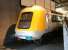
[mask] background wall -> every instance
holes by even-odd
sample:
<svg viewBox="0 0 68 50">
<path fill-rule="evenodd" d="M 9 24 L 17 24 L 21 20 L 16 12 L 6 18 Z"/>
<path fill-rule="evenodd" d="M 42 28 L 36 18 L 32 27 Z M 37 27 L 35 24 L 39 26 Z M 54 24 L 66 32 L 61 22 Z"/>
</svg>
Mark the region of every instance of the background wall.
<svg viewBox="0 0 68 50">
<path fill-rule="evenodd" d="M 0 48 L 3 44 L 3 43 L 6 33 L 7 30 L 10 25 L 16 23 L 18 15 L 19 7 L 18 9 L 19 5 L 19 0 L 0 0 Z"/>
<path fill-rule="evenodd" d="M 30 1 L 25 0 L 21 0 L 21 5 L 29 6 L 36 5 L 34 4 L 39 5 L 46 8 L 48 10 L 55 10 L 55 2 L 54 2 L 51 0 L 28 0 Z"/>
</svg>

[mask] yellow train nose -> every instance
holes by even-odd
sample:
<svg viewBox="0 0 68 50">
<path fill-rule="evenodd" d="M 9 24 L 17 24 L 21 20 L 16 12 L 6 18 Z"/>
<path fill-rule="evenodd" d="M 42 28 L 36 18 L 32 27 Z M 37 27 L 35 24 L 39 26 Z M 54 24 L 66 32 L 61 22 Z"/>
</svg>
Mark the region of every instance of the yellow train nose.
<svg viewBox="0 0 68 50">
<path fill-rule="evenodd" d="M 18 34 L 22 34 L 20 35 L 25 34 L 26 34 L 26 36 L 30 34 L 33 38 L 33 35 L 36 37 L 37 34 L 38 34 L 37 39 L 39 37 L 40 37 L 47 28 L 47 24 L 46 21 L 47 23 L 46 18 L 47 11 L 45 10 L 46 9 L 40 6 L 35 5 L 37 6 L 28 7 L 22 10 L 21 10 L 18 21 L 16 26 L 16 30 L 18 30 L 15 32 L 19 31 L 17 32 L 21 32 L 25 30 L 25 31 L 30 32 L 36 32 L 36 33 L 32 34 L 34 33 L 27 33 L 29 34 L 23 33 L 16 33 Z M 37 32 L 40 32 L 38 33 L 37 33 Z M 30 37 L 29 36 L 29 38 L 30 38 Z"/>
</svg>

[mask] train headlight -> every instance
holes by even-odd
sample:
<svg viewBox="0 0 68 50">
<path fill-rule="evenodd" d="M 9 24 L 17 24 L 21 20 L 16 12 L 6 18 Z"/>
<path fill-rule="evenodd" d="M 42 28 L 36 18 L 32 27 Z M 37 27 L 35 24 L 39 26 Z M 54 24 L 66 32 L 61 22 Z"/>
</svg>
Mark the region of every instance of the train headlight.
<svg viewBox="0 0 68 50">
<path fill-rule="evenodd" d="M 32 40 L 32 36 L 26 36 L 26 40 Z"/>
</svg>

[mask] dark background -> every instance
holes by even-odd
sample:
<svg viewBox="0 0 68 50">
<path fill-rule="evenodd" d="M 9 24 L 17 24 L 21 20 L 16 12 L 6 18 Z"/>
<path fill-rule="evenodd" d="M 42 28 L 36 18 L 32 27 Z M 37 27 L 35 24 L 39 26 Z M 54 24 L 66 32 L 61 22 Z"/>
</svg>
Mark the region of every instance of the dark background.
<svg viewBox="0 0 68 50">
<path fill-rule="evenodd" d="M 21 0 L 0 0 L 0 46 L 4 45 L 3 44 L 3 43 L 6 33 L 7 30 L 10 25 L 16 23 L 18 16 L 18 14 L 20 10 L 20 3 L 19 5 L 20 1 Z"/>
</svg>

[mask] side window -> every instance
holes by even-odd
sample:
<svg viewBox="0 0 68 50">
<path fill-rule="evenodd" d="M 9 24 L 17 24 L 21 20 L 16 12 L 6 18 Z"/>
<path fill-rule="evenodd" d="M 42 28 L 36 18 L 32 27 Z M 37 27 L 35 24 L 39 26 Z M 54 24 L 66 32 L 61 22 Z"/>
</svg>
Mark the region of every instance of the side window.
<svg viewBox="0 0 68 50">
<path fill-rule="evenodd" d="M 52 22 L 57 22 L 57 18 L 58 19 L 56 15 L 52 15 L 52 16 L 51 20 L 52 18 Z"/>
<path fill-rule="evenodd" d="M 23 13 L 22 13 L 18 26 L 18 28 L 26 29 L 30 27 L 32 18 L 33 13 L 31 12 L 25 12 Z"/>
<path fill-rule="evenodd" d="M 62 16 L 56 15 L 52 15 L 52 22 L 61 22 L 62 20 Z"/>
</svg>

